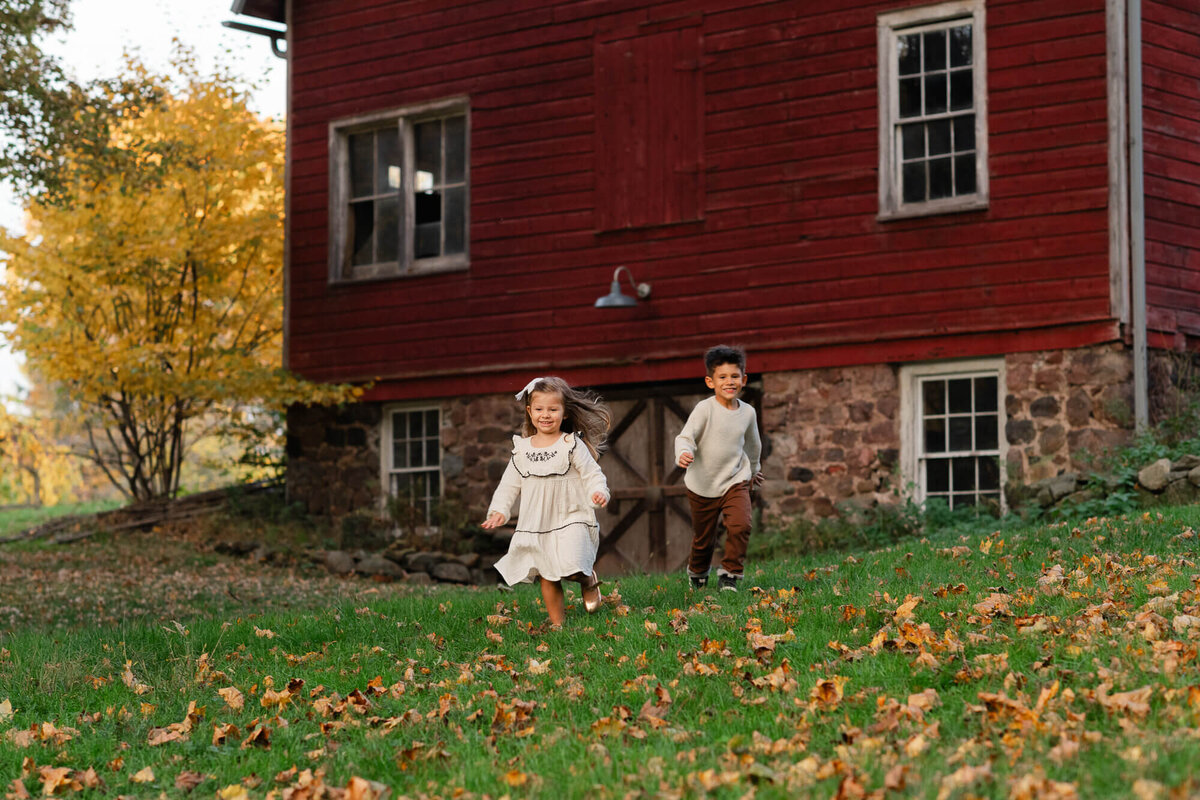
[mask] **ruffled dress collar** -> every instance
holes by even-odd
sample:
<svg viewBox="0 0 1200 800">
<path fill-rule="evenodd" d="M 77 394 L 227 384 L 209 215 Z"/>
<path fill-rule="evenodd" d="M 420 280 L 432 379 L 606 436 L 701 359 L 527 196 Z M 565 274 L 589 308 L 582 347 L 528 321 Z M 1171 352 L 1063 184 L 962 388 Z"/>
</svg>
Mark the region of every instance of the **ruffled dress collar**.
<svg viewBox="0 0 1200 800">
<path fill-rule="evenodd" d="M 523 477 L 550 477 L 566 475 L 571 466 L 571 456 L 578 440 L 572 433 L 564 433 L 558 441 L 548 447 L 540 448 L 532 446 L 531 439 L 517 435 L 512 436 L 514 445 L 512 462 L 518 473 Z"/>
</svg>

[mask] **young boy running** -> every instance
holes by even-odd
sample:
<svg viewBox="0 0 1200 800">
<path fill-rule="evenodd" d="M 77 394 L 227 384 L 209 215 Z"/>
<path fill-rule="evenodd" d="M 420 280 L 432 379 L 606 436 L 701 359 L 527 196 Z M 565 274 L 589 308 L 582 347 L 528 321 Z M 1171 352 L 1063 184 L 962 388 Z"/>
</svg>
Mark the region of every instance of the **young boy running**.
<svg viewBox="0 0 1200 800">
<path fill-rule="evenodd" d="M 707 586 L 719 519 L 723 515 L 727 533 L 724 554 L 717 574 L 720 590 L 735 591 L 742 576 L 751 523 L 750 489 L 761 484 L 764 479 L 760 471 L 761 444 L 754 408 L 738 398 L 747 381 L 745 352 L 740 348 L 719 345 L 708 350 L 704 357 L 706 372 L 705 383 L 715 393 L 697 404 L 675 441 L 676 463 L 687 470 L 684 481 L 689 497 L 694 535 L 688 569 L 691 588 L 698 589 Z"/>
</svg>

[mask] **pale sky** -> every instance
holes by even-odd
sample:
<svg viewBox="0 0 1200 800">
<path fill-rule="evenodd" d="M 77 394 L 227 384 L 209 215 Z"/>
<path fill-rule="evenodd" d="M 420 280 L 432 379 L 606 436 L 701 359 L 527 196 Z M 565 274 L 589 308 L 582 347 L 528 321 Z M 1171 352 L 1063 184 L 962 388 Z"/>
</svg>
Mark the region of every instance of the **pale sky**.
<svg viewBox="0 0 1200 800">
<path fill-rule="evenodd" d="M 178 39 L 196 52 L 202 71 L 211 72 L 214 65 L 222 64 L 257 87 L 253 91 L 255 111 L 282 118 L 286 107 L 286 61 L 272 55 L 269 38 L 224 28 L 220 22 L 230 20 L 270 27 L 269 23 L 250 18 L 235 18 L 231 11 L 232 0 L 71 0 L 73 31 L 46 44 L 46 49 L 59 57 L 80 81 L 119 75 L 126 50 L 134 53 L 153 70 L 168 70 L 173 39 Z M 0 395 L 12 392 L 20 379 L 17 363 L 0 332 Z M 19 231 L 22 227 L 22 211 L 9 186 L 0 185 L 0 226 Z"/>
</svg>

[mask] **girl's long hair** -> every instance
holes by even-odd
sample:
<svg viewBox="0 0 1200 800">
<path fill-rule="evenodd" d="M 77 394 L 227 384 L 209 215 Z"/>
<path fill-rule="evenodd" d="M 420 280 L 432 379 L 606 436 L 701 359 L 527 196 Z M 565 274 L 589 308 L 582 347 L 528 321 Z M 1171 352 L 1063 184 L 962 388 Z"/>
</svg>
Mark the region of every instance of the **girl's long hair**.
<svg viewBox="0 0 1200 800">
<path fill-rule="evenodd" d="M 598 395 L 592 392 L 573 388 L 558 376 L 539 379 L 523 397 L 525 409 L 521 435 L 528 437 L 537 433 L 528 412 L 533 392 L 553 393 L 562 396 L 564 407 L 564 417 L 561 428 L 563 432 L 576 434 L 585 444 L 595 459 L 604 451 L 607 436 L 612 424 L 612 412 Z"/>
</svg>

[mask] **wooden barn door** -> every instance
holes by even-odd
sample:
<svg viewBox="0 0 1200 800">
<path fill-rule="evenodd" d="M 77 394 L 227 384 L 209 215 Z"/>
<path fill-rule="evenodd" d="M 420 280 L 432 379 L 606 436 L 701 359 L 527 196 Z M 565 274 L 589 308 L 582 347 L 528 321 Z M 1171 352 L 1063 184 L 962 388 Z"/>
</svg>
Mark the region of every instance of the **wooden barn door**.
<svg viewBox="0 0 1200 800">
<path fill-rule="evenodd" d="M 689 557 L 692 534 L 689 506 L 683 481 L 684 470 L 674 464 L 674 441 L 695 404 L 711 394 L 699 380 L 676 384 L 661 384 L 648 387 L 605 390 L 601 393 L 614 412 L 614 426 L 609 438 L 609 447 L 600 462 L 608 481 L 612 498 L 607 509 L 598 512 L 601 529 L 597 568 L 601 576 L 634 572 L 671 572 L 683 570 Z M 746 399 L 757 405 L 758 392 L 747 392 Z"/>
</svg>

